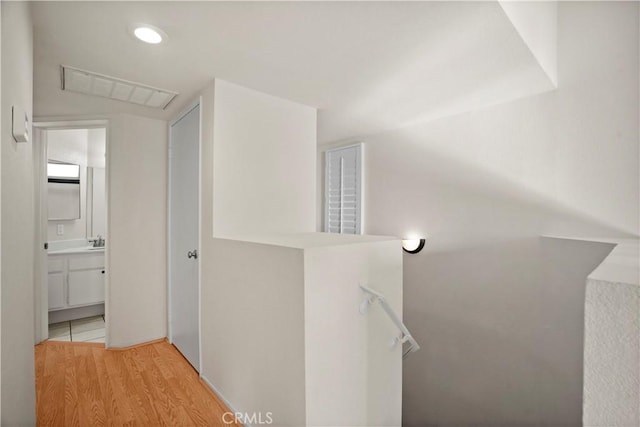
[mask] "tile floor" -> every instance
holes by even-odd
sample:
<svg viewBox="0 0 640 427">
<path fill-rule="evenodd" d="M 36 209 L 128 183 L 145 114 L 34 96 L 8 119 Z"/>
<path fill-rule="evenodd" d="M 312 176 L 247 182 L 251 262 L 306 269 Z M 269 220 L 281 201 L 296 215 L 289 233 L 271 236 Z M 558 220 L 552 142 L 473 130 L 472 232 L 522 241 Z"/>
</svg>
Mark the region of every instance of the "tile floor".
<svg viewBox="0 0 640 427">
<path fill-rule="evenodd" d="M 91 342 L 105 343 L 105 323 L 104 316 L 95 316 L 92 317 L 57 323 L 49 325 L 49 341 Z"/>
</svg>

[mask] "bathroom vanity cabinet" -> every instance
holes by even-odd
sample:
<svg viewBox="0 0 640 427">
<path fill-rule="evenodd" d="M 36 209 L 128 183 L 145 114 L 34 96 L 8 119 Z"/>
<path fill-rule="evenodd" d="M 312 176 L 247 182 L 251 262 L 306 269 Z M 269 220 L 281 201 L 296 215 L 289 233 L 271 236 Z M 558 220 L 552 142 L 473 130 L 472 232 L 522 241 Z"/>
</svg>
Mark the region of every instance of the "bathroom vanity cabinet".
<svg viewBox="0 0 640 427">
<path fill-rule="evenodd" d="M 48 259 L 48 306 L 50 311 L 86 306 L 103 303 L 105 291 L 105 268 L 104 251 L 84 251 L 84 252 L 49 254 Z"/>
</svg>

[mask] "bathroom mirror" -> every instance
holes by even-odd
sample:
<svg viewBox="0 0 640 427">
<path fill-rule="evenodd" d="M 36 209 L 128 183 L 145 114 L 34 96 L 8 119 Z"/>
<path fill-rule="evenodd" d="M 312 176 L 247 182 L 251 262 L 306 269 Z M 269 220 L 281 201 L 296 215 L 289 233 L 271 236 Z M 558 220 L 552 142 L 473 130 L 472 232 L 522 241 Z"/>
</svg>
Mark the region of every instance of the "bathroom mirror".
<svg viewBox="0 0 640 427">
<path fill-rule="evenodd" d="M 80 165 L 76 164 L 57 161 L 49 159 L 47 164 L 48 188 L 48 220 L 75 220 L 80 219 L 81 206 L 80 185 Z"/>
</svg>

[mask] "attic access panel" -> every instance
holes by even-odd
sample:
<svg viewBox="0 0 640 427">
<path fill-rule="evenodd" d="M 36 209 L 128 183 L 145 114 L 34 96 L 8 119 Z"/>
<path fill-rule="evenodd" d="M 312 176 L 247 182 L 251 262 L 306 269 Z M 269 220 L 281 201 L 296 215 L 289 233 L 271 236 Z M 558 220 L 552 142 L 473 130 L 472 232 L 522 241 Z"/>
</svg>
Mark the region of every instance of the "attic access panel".
<svg viewBox="0 0 640 427">
<path fill-rule="evenodd" d="M 107 98 L 155 108 L 165 109 L 179 93 L 134 82 L 68 66 L 62 65 L 61 70 L 62 90 Z"/>
</svg>

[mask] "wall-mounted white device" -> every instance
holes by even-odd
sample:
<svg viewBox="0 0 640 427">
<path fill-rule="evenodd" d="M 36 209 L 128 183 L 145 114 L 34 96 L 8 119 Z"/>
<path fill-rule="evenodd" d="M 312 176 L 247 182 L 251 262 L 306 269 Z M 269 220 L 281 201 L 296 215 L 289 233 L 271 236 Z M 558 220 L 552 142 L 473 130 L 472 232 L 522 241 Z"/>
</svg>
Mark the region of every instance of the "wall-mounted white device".
<svg viewBox="0 0 640 427">
<path fill-rule="evenodd" d="M 21 109 L 19 107 L 13 106 L 12 109 L 12 131 L 13 137 L 16 142 L 29 142 L 29 122 L 27 114 Z"/>
</svg>

